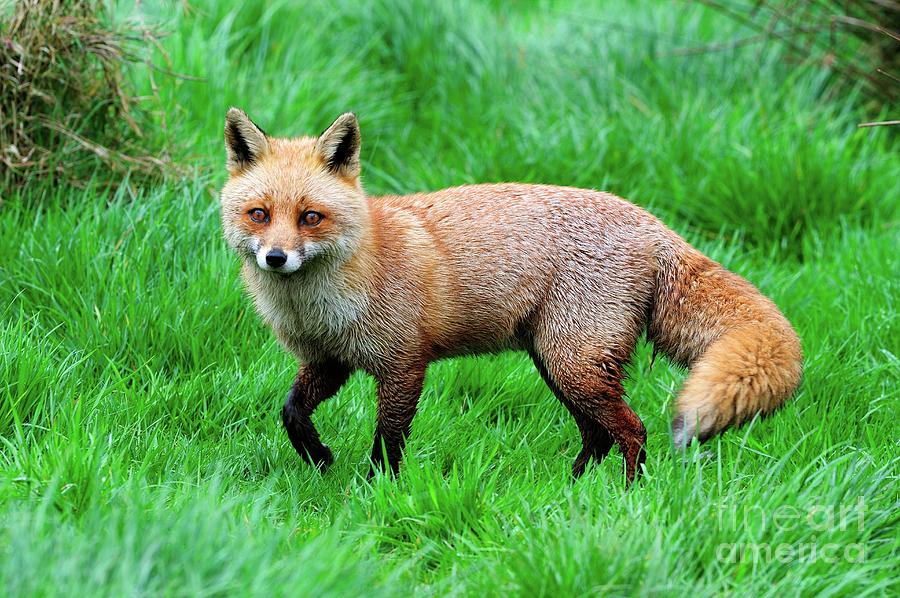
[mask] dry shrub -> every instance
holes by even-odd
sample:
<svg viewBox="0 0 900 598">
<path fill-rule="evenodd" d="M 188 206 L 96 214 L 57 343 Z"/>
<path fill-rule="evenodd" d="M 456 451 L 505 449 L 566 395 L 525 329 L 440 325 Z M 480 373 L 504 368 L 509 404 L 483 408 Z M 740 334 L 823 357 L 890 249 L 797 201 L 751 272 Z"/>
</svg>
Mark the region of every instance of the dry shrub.
<svg viewBox="0 0 900 598">
<path fill-rule="evenodd" d="M 149 68 L 150 49 L 158 44 L 158 33 L 132 24 L 113 25 L 104 0 L 17 0 L 4 6 L 0 0 L 0 171 L 0 189 L 39 178 L 55 182 L 82 184 L 90 178 L 114 184 L 128 173 L 132 176 L 157 176 L 169 171 L 171 160 L 150 147 L 153 141 L 141 131 L 148 118 L 141 108 L 146 98 L 137 98 L 125 75 L 125 70 L 134 63 Z"/>
<path fill-rule="evenodd" d="M 793 57 L 808 61 L 815 61 L 830 69 L 846 82 L 860 83 L 877 110 L 893 106 L 900 97 L 900 0 L 751 0 L 739 1 L 697 0 L 739 22 L 754 33 L 748 36 L 716 47 L 692 49 L 697 51 L 749 45 L 774 40 L 782 44 Z"/>
</svg>

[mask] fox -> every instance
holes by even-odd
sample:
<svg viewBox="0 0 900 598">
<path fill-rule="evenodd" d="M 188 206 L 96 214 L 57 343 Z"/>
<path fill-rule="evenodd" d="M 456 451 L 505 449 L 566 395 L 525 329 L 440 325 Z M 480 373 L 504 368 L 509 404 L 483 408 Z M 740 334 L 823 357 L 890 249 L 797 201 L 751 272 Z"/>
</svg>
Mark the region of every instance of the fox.
<svg viewBox="0 0 900 598">
<path fill-rule="evenodd" d="M 226 113 L 224 132 L 228 178 L 220 193 L 224 241 L 239 257 L 244 284 L 262 320 L 300 364 L 280 415 L 291 444 L 301 458 L 323 470 L 333 463 L 333 452 L 321 439 L 311 417 L 318 406 L 336 394 L 352 373 L 362 370 L 377 381 L 377 413 L 369 476 L 383 470 L 397 475 L 423 387 L 427 367 L 432 361 L 459 356 L 513 350 L 527 353 L 547 387 L 570 413 L 581 435 L 581 448 L 571 468 L 575 478 L 583 474 L 589 462 L 600 463 L 617 444 L 623 457 L 625 482 L 630 485 L 645 468 L 647 431 L 624 397 L 625 368 L 643 333 L 657 351 L 690 371 L 675 401 L 671 440 L 680 450 L 759 415 L 767 415 L 795 394 L 802 378 L 802 349 L 797 333 L 778 307 L 752 284 L 700 252 L 648 211 L 610 193 L 553 185 L 502 183 L 465 185 L 429 193 L 369 196 L 361 183 L 361 131 L 354 113 L 341 114 L 320 136 L 270 137 L 238 107 Z"/>
</svg>

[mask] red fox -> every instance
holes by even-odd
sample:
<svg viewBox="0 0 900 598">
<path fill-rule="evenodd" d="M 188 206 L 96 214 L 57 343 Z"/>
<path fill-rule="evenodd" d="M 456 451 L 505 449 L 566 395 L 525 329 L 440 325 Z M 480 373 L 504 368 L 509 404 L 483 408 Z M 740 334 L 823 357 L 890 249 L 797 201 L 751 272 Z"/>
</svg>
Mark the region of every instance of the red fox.
<svg viewBox="0 0 900 598">
<path fill-rule="evenodd" d="M 453 356 L 507 350 L 527 351 L 546 384 L 572 415 L 581 433 L 582 448 L 574 462 L 573 475 L 581 475 L 590 460 L 601 461 L 616 443 L 623 454 L 626 480 L 633 481 L 645 459 L 646 428 L 623 398 L 623 369 L 644 329 L 657 350 L 691 370 L 678 398 L 672 433 L 675 446 L 681 448 L 779 406 L 795 392 L 801 380 L 802 358 L 799 337 L 777 307 L 751 284 L 699 252 L 647 211 L 608 193 L 549 185 L 481 184 L 405 196 L 368 197 L 360 182 L 360 130 L 354 113 L 343 114 L 318 137 L 270 138 L 243 111 L 231 108 L 224 123 L 229 178 L 220 195 L 224 238 L 243 260 L 242 275 L 259 312 L 281 342 L 302 364 L 283 407 L 283 424 L 298 455 L 323 468 L 333 461 L 331 450 L 321 441 L 311 417 L 317 406 L 336 393 L 355 370 L 364 370 L 378 381 L 378 409 L 371 465 L 397 472 L 430 361 Z"/>
</svg>

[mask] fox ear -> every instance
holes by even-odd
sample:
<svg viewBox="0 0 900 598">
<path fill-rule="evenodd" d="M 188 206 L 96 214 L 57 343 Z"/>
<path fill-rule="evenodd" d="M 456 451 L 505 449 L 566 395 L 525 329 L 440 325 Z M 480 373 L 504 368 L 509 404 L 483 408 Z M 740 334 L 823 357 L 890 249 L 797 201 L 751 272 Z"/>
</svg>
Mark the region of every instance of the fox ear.
<svg viewBox="0 0 900 598">
<path fill-rule="evenodd" d="M 236 174 L 244 170 L 253 164 L 268 151 L 268 140 L 266 135 L 242 110 L 232 107 L 227 112 L 224 131 L 227 156 L 226 166 L 231 174 Z"/>
<path fill-rule="evenodd" d="M 316 143 L 316 150 L 330 172 L 352 179 L 360 176 L 360 163 L 359 158 L 361 137 L 357 119 L 354 113 L 345 113 L 338 117 L 330 127 L 320 135 Z"/>
</svg>

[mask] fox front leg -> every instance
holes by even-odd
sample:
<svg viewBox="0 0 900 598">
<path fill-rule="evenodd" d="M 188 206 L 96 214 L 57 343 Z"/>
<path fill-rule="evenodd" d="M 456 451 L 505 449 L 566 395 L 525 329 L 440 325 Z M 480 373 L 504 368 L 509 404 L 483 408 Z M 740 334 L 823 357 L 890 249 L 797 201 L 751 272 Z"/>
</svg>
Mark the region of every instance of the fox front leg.
<svg viewBox="0 0 900 598">
<path fill-rule="evenodd" d="M 398 473 L 403 448 L 416 412 L 423 385 L 425 372 L 424 366 L 413 366 L 382 376 L 378 376 L 378 411 L 376 429 L 371 458 L 372 466 L 369 473 L 370 478 L 374 475 L 376 468 L 385 469 L 386 464 L 394 475 Z"/>
<path fill-rule="evenodd" d="M 349 368 L 342 363 L 331 361 L 319 363 L 312 363 L 301 366 L 286 399 L 282 413 L 283 423 L 293 447 L 302 458 L 323 469 L 333 462 L 333 457 L 329 448 L 322 443 L 311 418 L 313 412 L 320 403 L 335 395 L 351 374 Z"/>
</svg>

